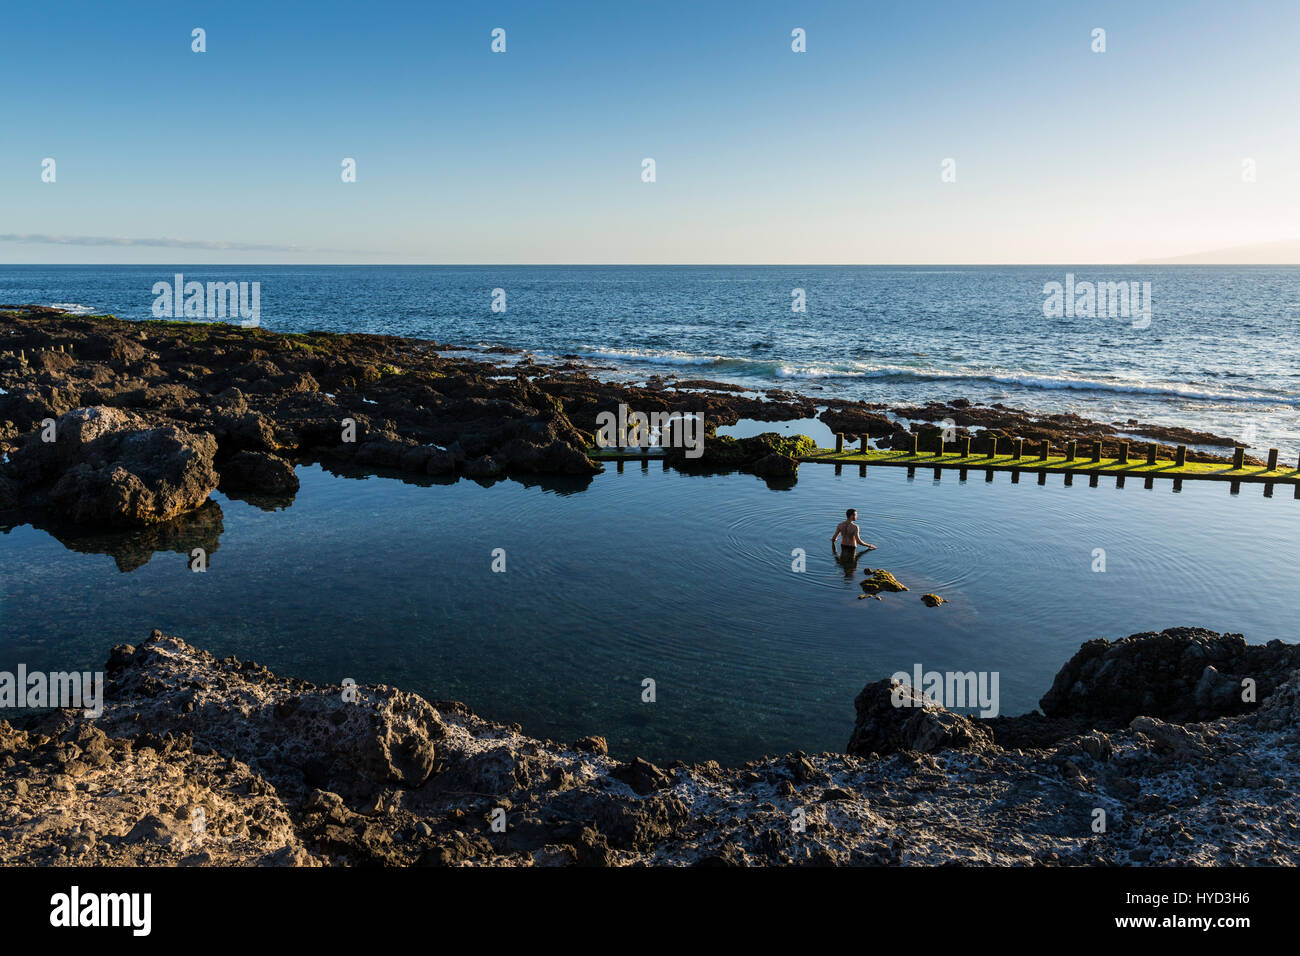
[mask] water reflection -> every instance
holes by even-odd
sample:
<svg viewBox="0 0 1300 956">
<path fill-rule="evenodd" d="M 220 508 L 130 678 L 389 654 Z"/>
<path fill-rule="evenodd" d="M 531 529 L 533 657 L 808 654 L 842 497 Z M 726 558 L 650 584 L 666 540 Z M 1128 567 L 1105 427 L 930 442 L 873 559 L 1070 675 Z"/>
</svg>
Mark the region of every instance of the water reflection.
<svg viewBox="0 0 1300 956">
<path fill-rule="evenodd" d="M 90 530 L 65 523 L 39 518 L 28 523 L 49 535 L 74 553 L 110 555 L 121 573 L 130 573 L 146 565 L 155 554 L 166 552 L 191 556 L 195 549 L 202 549 L 208 560 L 218 550 L 220 537 L 224 530 L 223 513 L 220 503 L 210 500 L 200 508 L 170 521 L 127 531 Z M 6 533 L 21 525 L 9 524 L 0 527 Z"/>
</svg>

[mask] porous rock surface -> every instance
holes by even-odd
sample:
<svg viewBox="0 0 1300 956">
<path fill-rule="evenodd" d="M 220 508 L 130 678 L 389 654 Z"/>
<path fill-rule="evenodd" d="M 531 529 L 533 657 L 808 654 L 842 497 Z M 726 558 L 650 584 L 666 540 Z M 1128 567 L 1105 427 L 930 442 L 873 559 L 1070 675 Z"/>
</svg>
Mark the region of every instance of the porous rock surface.
<svg viewBox="0 0 1300 956">
<path fill-rule="evenodd" d="M 741 767 L 615 759 L 598 736 L 571 745 L 529 738 L 519 729 L 479 719 L 462 704 L 431 701 L 387 686 L 320 686 L 274 675 L 260 665 L 214 656 L 156 631 L 139 646 L 118 646 L 109 660 L 106 709 L 97 721 L 62 711 L 0 726 L 0 864 L 516 865 L 1019 864 L 1295 864 L 1300 861 L 1300 671 L 1281 672 L 1296 647 L 1275 642 L 1222 660 L 1233 674 L 1250 670 L 1268 695 L 1233 716 L 1214 715 L 1209 697 L 1195 723 L 1177 723 L 1178 702 L 1154 694 L 1155 712 L 1130 718 L 1094 702 L 1095 717 L 1029 715 L 983 721 L 944 710 L 909 688 L 900 693 L 914 706 L 894 706 L 895 685 L 873 681 L 859 696 L 850 753 L 770 755 Z M 1108 643 L 1106 653 L 1135 667 L 1189 659 L 1189 650 L 1237 649 L 1237 638 L 1189 628 Z M 1108 686 L 1109 673 L 1080 676 L 1077 654 L 1064 684 Z"/>
</svg>

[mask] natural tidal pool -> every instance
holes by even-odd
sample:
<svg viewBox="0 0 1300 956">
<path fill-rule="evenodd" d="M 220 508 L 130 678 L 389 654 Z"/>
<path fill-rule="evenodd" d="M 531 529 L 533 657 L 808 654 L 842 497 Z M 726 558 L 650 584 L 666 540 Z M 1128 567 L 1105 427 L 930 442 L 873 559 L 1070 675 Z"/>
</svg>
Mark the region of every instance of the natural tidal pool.
<svg viewBox="0 0 1300 956">
<path fill-rule="evenodd" d="M 101 669 L 111 644 L 140 642 L 155 626 L 216 654 L 257 660 L 278 673 L 324 682 L 390 683 L 434 699 L 461 699 L 482 716 L 520 724 L 532 735 L 570 741 L 584 734 L 604 735 L 617 755 L 741 762 L 767 752 L 842 750 L 854 723 L 853 698 L 865 683 L 901 670 L 998 671 L 1001 714 L 1032 710 L 1059 668 L 1085 640 L 1182 625 L 1243 633 L 1248 641 L 1295 640 L 1296 597 L 1300 590 L 1300 503 L 1284 485 L 1269 499 L 1256 484 L 1233 496 L 1222 482 L 1186 482 L 1177 494 L 1169 481 L 1063 485 L 1062 477 L 969 474 L 880 468 L 801 466 L 797 484 L 779 490 L 748 474 L 688 476 L 654 464 L 607 470 L 590 481 L 410 483 L 391 477 L 345 478 L 313 465 L 298 468 L 303 486 L 291 506 L 272 511 L 217 494 L 205 513 L 159 536 L 95 536 L 66 544 L 28 525 L 0 534 L 0 669 Z M 857 507 L 865 539 L 879 546 L 848 570 L 833 556 L 829 537 L 847 507 Z M 912 590 L 859 601 L 863 567 L 886 567 Z M 206 573 L 190 571 L 192 546 L 210 551 Z M 919 597 L 932 590 L 951 602 L 932 610 Z M 656 701 L 642 702 L 644 678 L 655 680 Z M 497 548 L 505 550 L 505 572 L 492 571 Z"/>
</svg>

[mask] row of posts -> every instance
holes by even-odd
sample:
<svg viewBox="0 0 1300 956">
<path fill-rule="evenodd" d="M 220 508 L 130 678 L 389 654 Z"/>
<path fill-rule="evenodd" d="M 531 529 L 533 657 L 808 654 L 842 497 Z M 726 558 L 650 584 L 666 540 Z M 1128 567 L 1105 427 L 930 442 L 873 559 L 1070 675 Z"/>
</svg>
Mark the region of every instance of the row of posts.
<svg viewBox="0 0 1300 956">
<path fill-rule="evenodd" d="M 957 440 L 961 458 L 971 458 L 971 436 L 965 436 Z M 1012 460 L 1021 460 L 1024 456 L 1024 439 L 1018 437 L 1012 440 Z M 1233 470 L 1244 469 L 1245 448 L 1239 446 L 1234 449 Z M 1174 464 L 1182 468 L 1187 462 L 1187 446 L 1179 444 L 1176 448 Z M 1078 460 L 1078 442 L 1073 440 L 1067 443 L 1065 457 L 1068 462 Z M 1091 450 L 1091 461 L 1098 464 L 1102 459 L 1103 445 L 1102 441 L 1094 441 Z M 1128 464 L 1130 460 L 1130 443 L 1122 442 L 1117 460 L 1121 464 Z M 990 460 L 997 456 L 998 442 L 997 436 L 989 436 L 986 458 Z M 1269 448 L 1267 470 L 1277 470 L 1279 453 L 1277 448 Z M 1050 440 L 1042 440 L 1038 457 L 1040 461 L 1048 460 L 1051 448 Z M 1147 451 L 1147 465 L 1157 464 L 1157 445 L 1149 443 Z M 919 435 L 910 433 L 909 454 L 916 456 L 920 454 L 918 445 Z M 836 454 L 842 454 L 844 449 L 844 434 L 836 433 Z M 868 450 L 868 435 L 860 435 L 860 451 L 865 454 Z M 940 440 L 934 452 L 934 457 L 943 457 L 945 444 Z M 1300 471 L 1300 458 L 1296 468 Z"/>
<path fill-rule="evenodd" d="M 28 362 L 25 349 L 21 349 L 16 353 L 10 349 L 0 354 L 4 357 L 14 357 L 16 355 L 20 362 Z M 53 348 L 48 351 L 63 353 L 71 353 L 71 347 L 66 348 L 63 344 Z M 34 351 L 34 356 L 41 354 L 44 350 Z"/>
<path fill-rule="evenodd" d="M 1153 472 L 1136 475 L 1144 479 L 1144 488 L 1153 489 L 1156 476 Z M 1240 493 L 1243 478 L 1231 478 L 1229 492 L 1235 496 Z M 1116 488 L 1125 488 L 1126 472 L 1115 472 L 1107 476 L 1114 476 Z M 1265 498 L 1273 498 L 1275 482 L 1270 480 L 1263 483 L 1263 494 Z M 1090 487 L 1098 487 L 1102 472 L 1087 472 Z M 971 466 L 979 469 L 979 465 L 969 466 L 963 464 L 958 469 L 960 481 L 965 482 Z M 1184 479 L 1175 474 L 1172 478 L 1173 491 L 1181 492 Z M 1065 486 L 1072 486 L 1075 473 L 1067 470 L 1062 472 Z M 907 480 L 913 480 L 918 464 L 906 464 Z M 1019 484 L 1022 471 L 1012 469 L 1009 473 L 1012 484 Z M 1048 473 L 1040 468 L 1037 472 L 1039 486 L 1045 485 Z M 985 469 L 985 482 L 993 482 L 995 470 L 992 466 Z M 937 465 L 933 468 L 935 481 L 940 480 L 945 466 Z M 860 477 L 866 478 L 867 463 L 858 463 Z M 840 475 L 844 466 L 842 462 L 834 462 L 835 475 Z M 1300 482 L 1294 485 L 1294 497 L 1300 501 Z M 621 460 L 618 467 L 622 470 Z"/>
</svg>

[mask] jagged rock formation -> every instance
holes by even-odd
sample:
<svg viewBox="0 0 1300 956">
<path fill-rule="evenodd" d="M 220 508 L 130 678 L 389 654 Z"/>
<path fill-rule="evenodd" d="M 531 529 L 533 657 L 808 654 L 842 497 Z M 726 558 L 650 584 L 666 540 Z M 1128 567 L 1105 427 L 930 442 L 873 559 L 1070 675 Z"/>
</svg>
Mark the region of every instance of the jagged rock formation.
<svg viewBox="0 0 1300 956">
<path fill-rule="evenodd" d="M 103 716 L 93 723 L 65 711 L 0 726 L 0 864 L 558 865 L 965 864 L 1300 864 L 1300 671 L 1273 674 L 1296 645 L 1250 646 L 1229 668 L 1271 680 L 1268 696 L 1235 717 L 1202 712 L 1203 722 L 1181 724 L 1152 713 L 1125 720 L 1119 700 L 1097 720 L 1030 715 L 984 721 L 945 711 L 910 689 L 875 681 L 860 693 L 850 753 L 770 756 L 739 767 L 613 759 L 601 737 L 586 737 L 570 747 L 478 718 L 462 704 L 431 701 L 388 687 L 321 686 L 276 676 L 257 664 L 214 657 L 157 631 L 138 647 L 115 647 L 108 665 L 109 688 Z M 1111 643 L 1113 670 L 1086 675 L 1067 664 L 1067 687 L 1108 688 L 1111 672 L 1186 656 L 1189 648 L 1236 648 L 1236 638 L 1182 628 Z"/>
</svg>

